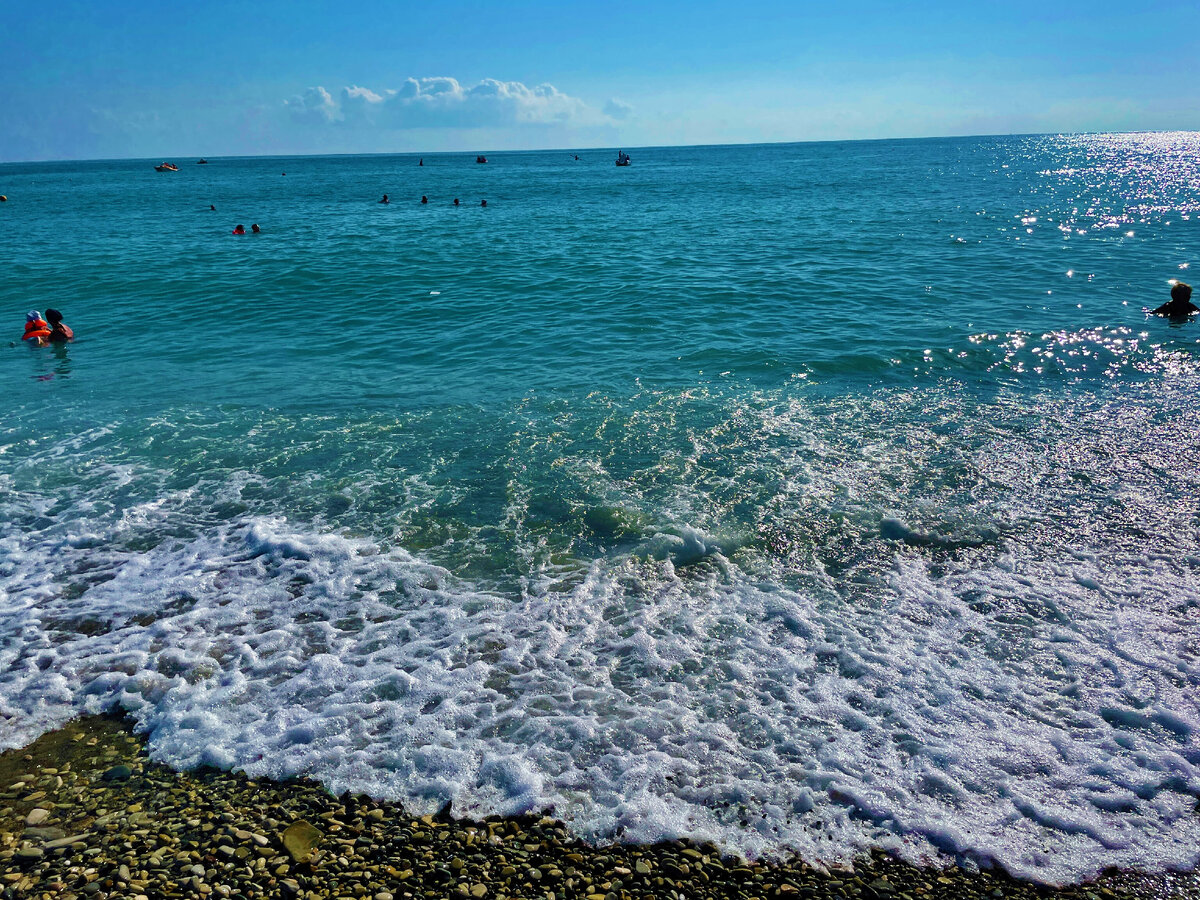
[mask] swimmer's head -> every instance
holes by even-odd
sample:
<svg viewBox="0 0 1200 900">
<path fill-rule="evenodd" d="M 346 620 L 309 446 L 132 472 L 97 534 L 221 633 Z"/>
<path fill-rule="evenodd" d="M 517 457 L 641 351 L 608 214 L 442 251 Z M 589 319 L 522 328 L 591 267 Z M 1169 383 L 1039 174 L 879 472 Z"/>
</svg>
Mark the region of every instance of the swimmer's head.
<svg viewBox="0 0 1200 900">
<path fill-rule="evenodd" d="M 257 234 L 261 232 L 260 226 L 257 224 L 252 224 L 251 228 L 252 232 Z"/>
<path fill-rule="evenodd" d="M 61 312 L 55 309 L 49 308 L 45 312 L 46 321 L 53 325 L 61 323 L 63 317 Z"/>
<path fill-rule="evenodd" d="M 423 195 L 422 195 L 421 199 L 421 203 L 423 204 L 427 204 L 428 200 L 427 196 Z"/>
<path fill-rule="evenodd" d="M 27 312 L 26 322 L 33 322 L 42 320 L 42 316 L 40 312 L 35 310 Z"/>
<path fill-rule="evenodd" d="M 1177 282 L 1171 289 L 1170 295 L 1173 301 L 1180 302 L 1189 302 L 1192 294 L 1192 288 L 1189 284 L 1182 282 Z"/>
</svg>

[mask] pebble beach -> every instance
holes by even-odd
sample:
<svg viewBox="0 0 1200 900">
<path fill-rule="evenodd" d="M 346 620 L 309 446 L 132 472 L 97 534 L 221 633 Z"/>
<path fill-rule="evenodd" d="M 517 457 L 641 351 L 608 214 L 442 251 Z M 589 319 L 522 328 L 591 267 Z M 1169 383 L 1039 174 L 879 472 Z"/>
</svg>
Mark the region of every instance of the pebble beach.
<svg viewBox="0 0 1200 900">
<path fill-rule="evenodd" d="M 144 743 L 122 719 L 87 716 L 0 757 L 0 897 L 7 898 L 131 898 L 269 898 L 407 900 L 445 898 L 564 900 L 636 900 L 640 898 L 819 898 L 863 900 L 934 900 L 938 898 L 1060 898 L 1074 900 L 1200 897 L 1200 879 L 1194 874 L 1109 873 L 1095 882 L 1058 889 L 1015 880 L 1000 872 L 914 866 L 882 855 L 864 858 L 850 870 L 821 870 L 798 860 L 753 863 L 728 854 L 713 844 L 678 841 L 648 845 L 588 845 L 571 836 L 562 824 L 550 817 L 491 817 L 476 822 L 447 814 L 412 816 L 400 805 L 351 794 L 335 797 L 312 781 L 269 782 L 211 768 L 179 773 L 150 760 Z"/>
</svg>

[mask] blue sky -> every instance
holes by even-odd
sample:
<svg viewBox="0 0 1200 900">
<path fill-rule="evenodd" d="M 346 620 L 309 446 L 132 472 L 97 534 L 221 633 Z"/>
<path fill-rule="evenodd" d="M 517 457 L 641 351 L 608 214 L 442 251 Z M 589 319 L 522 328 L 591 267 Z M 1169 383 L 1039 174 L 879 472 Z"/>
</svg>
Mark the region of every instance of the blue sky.
<svg viewBox="0 0 1200 900">
<path fill-rule="evenodd" d="M 844 139 L 1017 132 L 1200 129 L 1200 4 L 1193 2 L 950 2 L 905 3 L 856 0 L 821 2 L 643 0 L 624 4 L 520 1 L 407 3 L 195 0 L 165 4 L 51 1 L 4 4 L 0 14 L 0 160 L 339 152 L 389 152 Z"/>
</svg>

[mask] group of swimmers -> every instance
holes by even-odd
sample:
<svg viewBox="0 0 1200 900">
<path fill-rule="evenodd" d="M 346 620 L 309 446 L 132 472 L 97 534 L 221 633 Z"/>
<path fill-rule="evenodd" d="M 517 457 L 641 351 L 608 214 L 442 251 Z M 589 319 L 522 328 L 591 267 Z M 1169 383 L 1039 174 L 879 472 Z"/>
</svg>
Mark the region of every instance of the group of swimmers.
<svg viewBox="0 0 1200 900">
<path fill-rule="evenodd" d="M 389 204 L 390 200 L 389 195 L 385 193 L 378 202 L 380 204 Z M 422 195 L 420 202 L 423 204 L 428 204 L 429 202 L 427 195 Z M 458 198 L 454 198 L 452 202 L 455 207 L 460 206 L 460 201 Z M 481 207 L 487 207 L 487 200 L 481 200 Z"/>
<path fill-rule="evenodd" d="M 22 340 L 30 342 L 31 346 L 47 346 L 51 344 L 71 342 L 74 338 L 74 331 L 62 322 L 62 313 L 55 309 L 46 309 L 44 320 L 40 311 L 33 310 L 28 313 L 26 319 L 24 333 Z"/>
<path fill-rule="evenodd" d="M 232 231 L 232 235 L 245 235 L 248 233 L 245 228 L 244 224 L 237 224 Z M 261 234 L 261 227 L 256 223 L 251 225 L 251 230 L 249 233 L 256 234 Z M 377 203 L 384 204 L 389 204 L 390 200 L 389 195 L 385 193 Z M 429 203 L 428 197 L 423 194 L 420 201 L 423 205 Z M 453 198 L 453 206 L 460 206 L 460 200 L 457 198 Z M 488 204 L 486 199 L 481 200 L 481 207 L 486 208 Z M 215 205 L 210 204 L 210 211 L 216 211 Z"/>
<path fill-rule="evenodd" d="M 238 235 L 243 235 L 247 234 L 245 226 L 241 224 L 237 224 L 231 234 Z M 261 229 L 258 224 L 251 224 L 251 233 L 256 234 L 261 234 Z M 216 208 L 214 204 L 210 204 L 210 211 L 216 211 Z"/>
<path fill-rule="evenodd" d="M 31 346 L 41 347 L 73 341 L 75 332 L 63 323 L 61 311 L 47 308 L 44 319 L 41 313 L 35 310 L 28 312 L 22 339 Z M 1191 302 L 1192 286 L 1183 282 L 1176 282 L 1171 289 L 1171 300 L 1153 310 L 1153 314 L 1176 320 L 1185 319 L 1200 311 L 1200 307 Z M 246 235 L 245 226 L 238 224 L 232 233 Z M 252 233 L 258 234 L 262 232 L 257 224 L 252 224 Z M 380 203 L 389 202 L 386 193 Z M 460 204 L 456 197 L 454 205 Z M 422 197 L 422 202 L 427 202 L 427 198 Z M 486 207 L 486 199 L 481 204 Z"/>
</svg>

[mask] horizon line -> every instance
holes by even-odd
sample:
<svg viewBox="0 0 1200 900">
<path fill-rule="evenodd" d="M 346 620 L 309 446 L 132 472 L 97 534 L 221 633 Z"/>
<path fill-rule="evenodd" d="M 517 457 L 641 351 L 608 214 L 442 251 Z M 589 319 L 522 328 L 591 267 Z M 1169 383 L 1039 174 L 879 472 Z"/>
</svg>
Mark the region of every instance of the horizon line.
<svg viewBox="0 0 1200 900">
<path fill-rule="evenodd" d="M 938 140 L 950 140 L 1055 136 L 1161 134 L 1198 134 L 1200 130 L 1178 129 L 1150 130 L 1116 131 L 1108 130 L 1090 131 L 1017 132 L 984 134 L 950 134 L 892 137 L 771 141 L 755 141 L 720 143 L 621 145 L 635 151 L 661 149 L 700 149 L 733 147 L 869 143 Z M 599 147 L 565 147 L 534 149 L 475 149 L 428 151 L 367 151 L 363 152 L 217 155 L 212 159 L 290 159 L 377 156 L 381 157 L 428 156 L 434 157 L 476 153 L 487 154 L 571 153 L 609 151 L 612 146 Z M 37 163 L 144 161 L 159 158 L 160 157 L 91 157 L 0 160 L 0 165 L 17 165 Z M 210 159 L 202 154 L 173 154 L 174 158 Z"/>
</svg>

